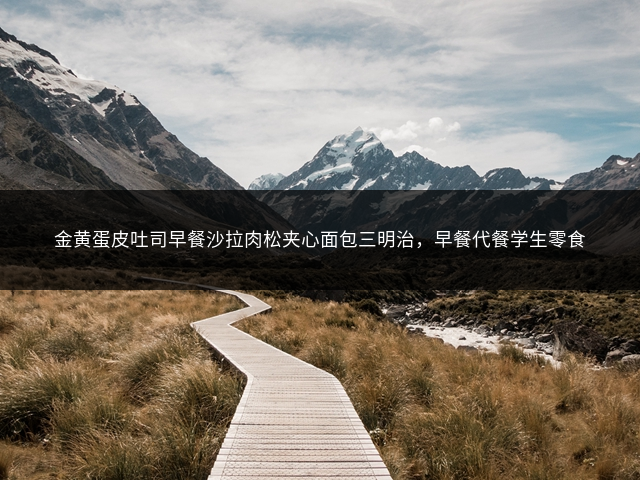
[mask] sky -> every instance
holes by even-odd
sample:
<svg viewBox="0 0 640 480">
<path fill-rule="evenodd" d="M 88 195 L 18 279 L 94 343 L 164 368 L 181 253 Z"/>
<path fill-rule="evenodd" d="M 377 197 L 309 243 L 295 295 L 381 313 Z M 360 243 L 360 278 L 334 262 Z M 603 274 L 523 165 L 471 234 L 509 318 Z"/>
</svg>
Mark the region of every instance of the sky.
<svg viewBox="0 0 640 480">
<path fill-rule="evenodd" d="M 412 149 L 443 165 L 471 165 L 480 175 L 493 168 L 509 166 L 521 169 L 525 175 L 563 180 L 573 174 L 600 166 L 610 155 L 635 156 L 640 150 L 640 70 L 640 3 L 636 0 L 529 0 L 521 3 L 510 0 L 327 0 L 322 2 L 305 0 L 168 0 L 1 0 L 0 27 L 24 41 L 47 49 L 78 75 L 110 82 L 135 95 L 157 118 L 189 148 L 212 161 L 246 187 L 255 177 L 267 173 L 289 174 L 303 165 L 328 141 L 359 126 L 372 131 L 398 155 Z"/>
</svg>

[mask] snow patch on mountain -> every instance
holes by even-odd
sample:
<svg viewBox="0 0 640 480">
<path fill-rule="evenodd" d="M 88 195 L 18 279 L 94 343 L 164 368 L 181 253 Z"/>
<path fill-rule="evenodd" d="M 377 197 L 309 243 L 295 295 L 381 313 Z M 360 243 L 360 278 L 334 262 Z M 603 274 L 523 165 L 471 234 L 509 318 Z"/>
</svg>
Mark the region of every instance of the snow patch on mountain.
<svg viewBox="0 0 640 480">
<path fill-rule="evenodd" d="M 18 77 L 28 81 L 40 89 L 46 91 L 53 96 L 70 95 L 81 101 L 89 102 L 91 98 L 95 97 L 106 88 L 115 90 L 117 95 L 124 100 L 126 105 L 139 105 L 138 100 L 132 95 L 113 85 L 96 80 L 80 78 L 69 69 L 61 65 L 51 57 L 44 55 L 33 50 L 28 50 L 18 42 L 11 40 L 1 40 L 0 45 L 0 66 L 7 68 L 12 68 Z M 93 104 L 97 111 L 104 115 L 105 105 Z"/>
<path fill-rule="evenodd" d="M 247 190 L 269 190 L 274 188 L 285 176 L 279 172 L 275 174 L 266 174 L 259 177 L 252 181 Z"/>
<path fill-rule="evenodd" d="M 327 157 L 336 159 L 336 166 L 350 163 L 357 154 L 364 154 L 382 142 L 371 132 L 366 132 L 360 127 L 358 127 L 349 134 L 337 136 L 328 144 L 329 150 Z"/>
<path fill-rule="evenodd" d="M 355 186 L 359 179 L 359 177 L 358 176 L 354 176 L 351 180 L 347 181 L 340 189 L 341 190 L 353 190 Z"/>
<path fill-rule="evenodd" d="M 370 179 L 365 182 L 360 188 L 361 190 L 365 190 L 374 184 L 377 180 L 377 178 L 373 178 L 375 179 Z"/>
<path fill-rule="evenodd" d="M 412 190 L 429 190 L 429 189 L 432 184 L 432 182 L 430 181 L 425 182 L 427 183 L 417 184 L 410 189 Z"/>
<path fill-rule="evenodd" d="M 308 182 L 313 181 L 317 179 L 323 178 L 327 178 L 333 175 L 340 173 L 348 172 L 353 170 L 353 166 L 350 162 L 346 162 L 335 166 L 330 166 L 322 170 L 313 173 L 306 177 L 305 181 Z"/>
</svg>

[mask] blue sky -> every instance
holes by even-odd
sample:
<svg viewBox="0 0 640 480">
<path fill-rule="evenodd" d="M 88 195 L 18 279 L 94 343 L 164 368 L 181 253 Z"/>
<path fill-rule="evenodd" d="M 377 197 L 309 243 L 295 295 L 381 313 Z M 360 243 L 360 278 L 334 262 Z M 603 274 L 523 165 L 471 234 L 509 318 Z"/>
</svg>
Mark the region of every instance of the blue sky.
<svg viewBox="0 0 640 480">
<path fill-rule="evenodd" d="M 520 168 L 526 175 L 539 175 L 562 180 L 572 174 L 599 166 L 611 153 L 634 157 L 640 150 L 640 36 L 636 34 L 640 19 L 640 3 L 636 0 L 583 0 L 514 2 L 510 0 L 425 1 L 363 0 L 294 1 L 106 0 L 4 0 L 0 6 L 1 27 L 21 39 L 49 50 L 78 74 L 110 82 L 136 95 L 158 118 L 190 148 L 213 161 L 245 186 L 259 174 L 280 172 L 289 174 L 311 158 L 327 140 L 360 126 L 374 131 L 397 155 L 411 148 L 444 165 L 470 165 L 481 174 L 500 165 Z"/>
</svg>

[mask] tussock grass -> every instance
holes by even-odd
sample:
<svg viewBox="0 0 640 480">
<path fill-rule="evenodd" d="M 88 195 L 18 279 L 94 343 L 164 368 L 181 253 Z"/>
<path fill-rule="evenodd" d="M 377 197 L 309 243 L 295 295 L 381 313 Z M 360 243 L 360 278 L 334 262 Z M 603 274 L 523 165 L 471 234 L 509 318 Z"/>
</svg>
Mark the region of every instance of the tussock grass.
<svg viewBox="0 0 640 480">
<path fill-rule="evenodd" d="M 269 315 L 243 320 L 238 326 L 247 332 L 276 346 L 284 345 L 287 351 L 334 374 L 340 379 L 394 478 L 398 480 L 441 479 L 640 479 L 640 373 L 615 370 L 593 370 L 587 360 L 568 355 L 560 370 L 505 345 L 499 354 L 470 355 L 428 338 L 409 334 L 365 309 L 333 302 L 319 303 L 295 297 L 268 297 L 265 291 L 264 299 L 274 307 Z M 560 303 L 562 295 L 545 295 L 540 300 Z M 488 291 L 486 302 L 492 303 L 498 297 Z M 574 293 L 574 304 L 583 301 L 582 294 Z"/>
<path fill-rule="evenodd" d="M 199 341 L 194 332 L 171 332 L 159 335 L 159 336 L 141 344 L 134 345 L 122 356 L 120 371 L 124 382 L 126 382 L 127 390 L 134 398 L 141 400 L 148 396 L 159 372 L 164 366 L 176 365 L 193 356 L 195 351 L 201 358 L 203 353 L 199 347 Z"/>
<path fill-rule="evenodd" d="M 81 365 L 43 361 L 37 361 L 32 363 L 29 369 L 19 369 L 9 366 L 4 366 L 0 371 L 0 435 L 4 437 L 15 437 L 26 438 L 30 436 L 43 434 L 43 423 L 49 419 L 55 404 L 66 403 L 72 403 L 80 399 L 91 386 L 89 376 L 86 369 Z"/>
<path fill-rule="evenodd" d="M 12 469 L 13 463 L 13 456 L 7 448 L 3 449 L 3 445 L 0 443 L 0 480 L 9 480 L 9 475 Z"/>
<path fill-rule="evenodd" d="M 242 391 L 242 381 L 213 362 L 206 346 L 189 326 L 191 322 L 238 308 L 241 304 L 230 296 L 200 292 L 176 291 L 153 291 L 37 292 L 0 292 L 0 312 L 7 317 L 11 328 L 0 332 L 0 440 L 0 478 L 25 479 L 50 477 L 76 479 L 202 479 L 210 469 Z"/>
<path fill-rule="evenodd" d="M 98 394 L 90 394 L 71 405 L 64 405 L 56 404 L 50 421 L 51 432 L 56 443 L 62 448 L 67 449 L 72 448 L 79 442 L 95 433 L 103 433 L 117 435 L 133 426 L 135 408 L 120 396 L 108 396 L 101 392 Z"/>
<path fill-rule="evenodd" d="M 239 401 L 242 388 L 237 378 L 223 374 L 217 370 L 210 368 L 210 361 L 201 359 L 190 359 L 180 364 L 170 366 L 163 373 L 156 384 L 154 390 L 156 400 L 155 404 L 164 411 L 169 412 L 180 422 L 198 424 L 203 428 L 209 425 L 224 424 L 231 419 Z"/>
</svg>

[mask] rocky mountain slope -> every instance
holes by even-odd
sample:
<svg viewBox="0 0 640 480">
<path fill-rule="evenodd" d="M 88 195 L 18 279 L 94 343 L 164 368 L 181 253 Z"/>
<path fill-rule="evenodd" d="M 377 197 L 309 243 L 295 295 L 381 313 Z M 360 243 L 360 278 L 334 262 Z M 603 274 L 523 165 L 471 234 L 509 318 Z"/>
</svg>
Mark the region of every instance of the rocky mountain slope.
<svg viewBox="0 0 640 480">
<path fill-rule="evenodd" d="M 34 45 L 29 45 L 0 29 L 0 91 L 46 129 L 94 166 L 103 171 L 110 180 L 128 189 L 164 189 L 168 188 L 225 189 L 242 189 L 240 185 L 207 159 L 199 156 L 186 147 L 160 123 L 136 97 L 115 86 L 99 81 L 79 78 L 70 70 L 62 66 L 54 55 Z"/>
<path fill-rule="evenodd" d="M 489 189 L 539 189 L 546 190 L 561 188 L 555 181 L 536 177 L 532 178 L 526 177 L 519 170 L 512 168 L 500 168 L 492 170 L 481 177 L 470 166 L 454 167 L 443 166 L 426 158 L 415 152 L 408 152 L 397 158 L 372 132 L 365 132 L 359 127 L 350 133 L 338 136 L 324 145 L 312 160 L 303 165 L 300 169 L 273 185 L 265 183 L 264 178 L 274 178 L 274 176 L 264 175 L 253 182 L 254 189 L 301 190 L 436 190 Z"/>
<path fill-rule="evenodd" d="M 123 187 L 111 181 L 104 172 L 91 164 L 62 141 L 49 132 L 13 103 L 0 92 L 0 188 L 4 190 L 11 189 L 84 189 L 92 188 L 105 189 L 119 189 Z"/>
<path fill-rule="evenodd" d="M 636 190 L 640 188 L 640 153 L 633 158 L 627 158 L 617 155 L 613 155 L 606 160 L 602 166 L 588 172 L 581 173 L 571 176 L 564 185 L 564 189 L 569 190 Z"/>
</svg>

